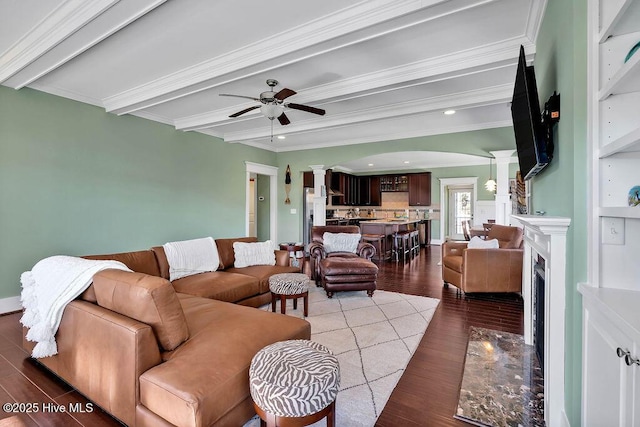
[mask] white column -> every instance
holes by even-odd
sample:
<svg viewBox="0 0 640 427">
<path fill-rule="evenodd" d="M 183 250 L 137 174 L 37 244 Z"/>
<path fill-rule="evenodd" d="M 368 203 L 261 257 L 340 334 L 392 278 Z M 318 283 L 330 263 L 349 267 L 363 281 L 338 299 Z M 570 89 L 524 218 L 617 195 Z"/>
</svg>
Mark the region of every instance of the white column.
<svg viewBox="0 0 640 427">
<path fill-rule="evenodd" d="M 326 197 L 325 178 L 326 172 L 324 169 L 324 165 L 310 165 L 313 171 L 314 177 L 314 186 L 313 209 L 314 214 L 313 223 L 314 226 L 322 226 L 326 225 Z"/>
<path fill-rule="evenodd" d="M 515 150 L 500 150 L 490 152 L 494 157 L 496 161 L 496 165 L 497 169 L 496 178 L 497 185 L 495 202 L 496 204 L 496 224 L 509 225 L 510 221 L 511 208 L 511 204 L 509 192 L 509 166 L 510 160 Z"/>
</svg>

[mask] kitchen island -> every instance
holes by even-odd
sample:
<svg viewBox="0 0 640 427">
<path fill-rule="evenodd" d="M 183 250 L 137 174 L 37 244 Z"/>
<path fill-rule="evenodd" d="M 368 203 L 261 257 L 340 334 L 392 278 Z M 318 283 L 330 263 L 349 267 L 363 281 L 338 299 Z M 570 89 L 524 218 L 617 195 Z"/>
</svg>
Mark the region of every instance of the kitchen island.
<svg viewBox="0 0 640 427">
<path fill-rule="evenodd" d="M 368 221 L 369 220 L 361 220 L 360 223 L 361 233 L 364 234 L 383 235 L 386 251 L 382 258 L 387 260 L 393 247 L 393 237 L 396 232 L 408 230 L 413 230 L 417 228 L 419 223 L 426 221 L 419 219 L 404 219 L 388 219 Z M 427 229 L 429 228 L 429 224 L 427 223 Z"/>
</svg>

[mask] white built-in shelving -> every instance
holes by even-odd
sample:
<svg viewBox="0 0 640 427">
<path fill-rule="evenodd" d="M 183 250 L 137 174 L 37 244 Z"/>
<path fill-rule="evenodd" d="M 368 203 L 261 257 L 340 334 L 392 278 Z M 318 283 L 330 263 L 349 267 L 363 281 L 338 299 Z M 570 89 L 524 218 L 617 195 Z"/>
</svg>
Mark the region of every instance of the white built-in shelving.
<svg viewBox="0 0 640 427">
<path fill-rule="evenodd" d="M 579 290 L 583 296 L 583 313 L 582 426 L 640 426 L 640 404 L 637 398 L 640 392 L 640 366 L 619 356 L 619 352 L 628 352 L 633 360 L 640 357 L 640 274 L 637 267 L 640 261 L 640 206 L 628 206 L 629 190 L 640 183 L 640 50 L 625 62 L 628 53 L 636 43 L 640 42 L 640 0 L 588 0 L 588 64 L 589 188 L 589 283 L 581 284 Z"/>
</svg>

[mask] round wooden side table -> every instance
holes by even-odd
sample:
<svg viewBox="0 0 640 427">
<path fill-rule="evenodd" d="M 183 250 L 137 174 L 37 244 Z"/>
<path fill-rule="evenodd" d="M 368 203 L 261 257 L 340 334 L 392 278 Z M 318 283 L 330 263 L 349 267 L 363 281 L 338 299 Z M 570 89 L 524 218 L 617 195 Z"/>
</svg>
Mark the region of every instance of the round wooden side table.
<svg viewBox="0 0 640 427">
<path fill-rule="evenodd" d="M 305 260 L 304 249 L 304 245 L 291 242 L 287 242 L 281 243 L 279 245 L 280 250 L 285 250 L 293 254 L 293 258 L 296 262 L 291 266 L 297 266 L 300 270 L 300 271 L 304 273 L 304 264 Z M 302 251 L 302 257 L 297 255 Z"/>
</svg>

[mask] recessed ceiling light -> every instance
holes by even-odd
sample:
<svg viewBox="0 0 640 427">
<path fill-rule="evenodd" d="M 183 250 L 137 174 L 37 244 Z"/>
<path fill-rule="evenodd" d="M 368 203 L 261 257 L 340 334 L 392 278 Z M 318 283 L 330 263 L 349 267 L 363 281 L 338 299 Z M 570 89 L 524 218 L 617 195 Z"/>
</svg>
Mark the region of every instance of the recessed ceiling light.
<svg viewBox="0 0 640 427">
<path fill-rule="evenodd" d="M 456 113 L 456 111 L 454 110 L 448 110 L 444 111 L 444 114 L 447 115 L 452 115 Z"/>
<path fill-rule="evenodd" d="M 369 163 L 368 166 L 370 167 L 375 165 L 373 163 Z"/>
<path fill-rule="evenodd" d="M 411 161 L 405 161 L 402 163 L 407 164 L 411 163 L 409 162 Z"/>
<path fill-rule="evenodd" d="M 277 139 L 283 140 L 287 137 L 283 135 L 279 135 L 278 137 L 277 135 Z"/>
</svg>

